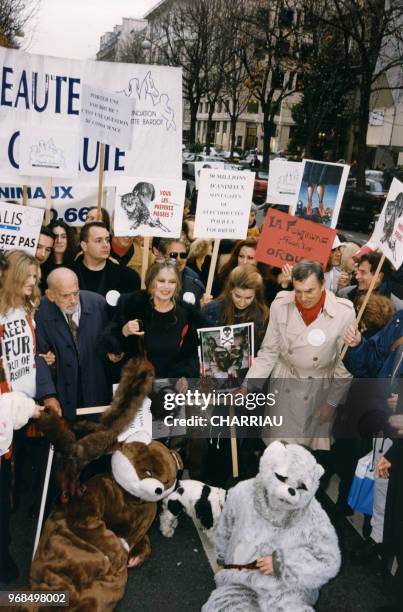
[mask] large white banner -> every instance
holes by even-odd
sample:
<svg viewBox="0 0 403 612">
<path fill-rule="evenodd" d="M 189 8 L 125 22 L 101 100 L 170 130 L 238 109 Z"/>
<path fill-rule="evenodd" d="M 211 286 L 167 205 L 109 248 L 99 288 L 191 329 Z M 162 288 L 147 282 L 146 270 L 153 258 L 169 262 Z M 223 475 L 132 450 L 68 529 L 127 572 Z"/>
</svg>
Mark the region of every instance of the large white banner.
<svg viewBox="0 0 403 612">
<path fill-rule="evenodd" d="M 248 171 L 233 171 L 217 169 L 201 169 L 200 186 L 198 194 L 194 233 L 197 238 L 232 239 L 245 239 L 247 235 L 249 215 L 252 201 L 255 173 Z"/>
<path fill-rule="evenodd" d="M 42 126 L 80 132 L 80 99 L 83 84 L 97 88 L 107 88 L 110 92 L 126 96 L 133 101 L 134 107 L 132 119 L 133 129 L 132 150 L 126 151 L 107 145 L 105 153 L 105 184 L 116 184 L 116 175 L 124 173 L 128 175 L 181 178 L 182 110 L 182 74 L 180 68 L 157 66 L 75 60 L 28 54 L 22 51 L 0 47 L 0 165 L 3 182 L 20 183 L 22 179 L 19 173 L 20 147 L 20 134 L 22 130 Z M 94 140 L 82 137 L 80 144 L 79 180 L 92 183 L 97 182 L 100 144 Z M 27 176 L 22 182 L 30 184 Z"/>
<path fill-rule="evenodd" d="M 300 185 L 303 166 L 301 162 L 291 162 L 281 159 L 272 159 L 269 164 L 268 189 L 266 201 L 272 204 L 281 204 L 289 206 L 295 206 L 298 194 L 298 190 Z"/>
<path fill-rule="evenodd" d="M 403 262 L 403 183 L 394 178 L 391 184 L 386 201 L 370 241 L 380 250 L 393 265 L 398 270 Z"/>
<path fill-rule="evenodd" d="M 90 185 L 74 182 L 56 182 L 55 180 L 51 190 L 51 221 L 60 220 L 64 221 L 69 225 L 78 227 L 84 224 L 89 208 L 96 206 L 98 189 L 97 185 Z M 44 181 L 38 181 L 27 187 L 28 203 L 32 207 L 46 208 L 46 194 L 47 186 Z M 0 184 L 0 200 L 12 200 L 18 203 L 22 204 L 23 198 L 23 185 L 18 185 Z M 103 196 L 103 206 L 112 216 L 115 200 L 115 187 L 104 187 Z M 0 212 L 3 205 L 0 201 Z"/>
<path fill-rule="evenodd" d="M 117 186 L 114 219 L 114 232 L 116 236 L 152 236 L 168 238 L 178 238 L 181 232 L 186 182 L 166 179 L 159 179 L 122 177 Z"/>
<path fill-rule="evenodd" d="M 43 210 L 26 206 L 21 206 L 0 201 L 0 249 L 5 251 L 17 249 L 21 249 L 32 255 L 35 255 L 38 238 L 43 218 Z"/>
</svg>

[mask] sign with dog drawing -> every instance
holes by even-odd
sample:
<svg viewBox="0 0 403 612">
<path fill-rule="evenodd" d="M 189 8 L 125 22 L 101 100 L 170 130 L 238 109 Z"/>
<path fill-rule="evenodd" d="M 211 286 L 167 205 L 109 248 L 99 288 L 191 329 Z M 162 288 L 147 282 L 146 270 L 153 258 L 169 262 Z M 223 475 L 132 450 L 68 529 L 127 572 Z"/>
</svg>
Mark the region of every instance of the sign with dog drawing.
<svg viewBox="0 0 403 612">
<path fill-rule="evenodd" d="M 166 179 L 159 179 L 122 177 L 117 184 L 114 219 L 114 232 L 116 236 L 153 236 L 167 238 L 180 236 L 181 231 L 185 194 L 186 182 Z"/>
<path fill-rule="evenodd" d="M 386 257 L 393 265 L 397 270 L 402 265 L 403 261 L 403 183 L 394 178 L 391 184 L 388 195 L 381 214 L 374 230 L 371 240 L 376 246 Z"/>
<path fill-rule="evenodd" d="M 62 130 L 42 126 L 40 127 L 32 127 L 21 131 L 20 158 L 20 174 L 32 176 L 73 178 L 77 177 L 79 164 L 79 137 L 78 132 Z"/>
<path fill-rule="evenodd" d="M 80 111 L 84 84 L 94 90 L 107 88 L 109 96 L 123 98 L 131 105 L 131 117 L 132 139 L 129 148 L 106 144 L 104 164 L 106 185 L 115 185 L 118 175 L 153 176 L 182 179 L 182 69 L 177 67 L 70 59 L 32 54 L 19 50 L 0 47 L 0 79 L 1 83 L 0 110 L 1 121 L 0 140 L 0 164 L 3 182 L 18 184 L 20 180 L 21 133 L 32 128 L 58 129 L 77 133 L 79 137 L 79 180 L 92 184 L 97 183 L 100 163 L 100 142 L 81 133 Z M 98 99 L 99 108 L 95 112 L 106 112 L 99 106 L 106 106 L 110 117 L 111 132 L 116 136 L 115 128 L 121 126 L 111 120 L 117 117 L 108 110 L 115 107 Z M 27 178 L 23 184 L 31 182 Z"/>
</svg>

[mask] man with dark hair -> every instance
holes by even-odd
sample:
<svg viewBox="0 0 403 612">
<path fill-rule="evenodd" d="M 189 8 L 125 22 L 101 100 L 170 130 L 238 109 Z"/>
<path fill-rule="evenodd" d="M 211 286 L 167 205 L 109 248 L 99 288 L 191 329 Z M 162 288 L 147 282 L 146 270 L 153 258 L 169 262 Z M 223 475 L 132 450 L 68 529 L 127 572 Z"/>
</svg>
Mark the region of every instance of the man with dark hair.
<svg viewBox="0 0 403 612">
<path fill-rule="evenodd" d="M 140 288 L 140 278 L 137 272 L 129 268 L 124 267 L 112 262 L 109 258 L 111 249 L 110 240 L 110 235 L 103 222 L 92 222 L 82 226 L 80 234 L 80 246 L 84 255 L 74 262 L 72 268 L 78 277 L 80 289 L 83 289 L 95 292 L 105 297 L 109 291 L 115 290 L 121 293 L 129 293 Z"/>
<path fill-rule="evenodd" d="M 181 238 L 161 239 L 158 245 L 158 249 L 163 256 L 168 258 L 175 259 L 181 279 L 182 287 L 180 295 L 181 299 L 200 308 L 200 301 L 205 292 L 205 288 L 203 284 L 200 280 L 196 272 L 186 265 L 189 252 L 190 245 L 187 239 L 183 237 Z"/>
<path fill-rule="evenodd" d="M 371 252 L 362 256 L 359 261 L 356 272 L 356 277 L 357 285 L 351 285 L 337 292 L 340 297 L 346 298 L 353 302 L 356 308 L 360 296 L 366 293 L 372 281 L 382 256 L 379 252 Z M 374 292 L 384 296 L 390 298 L 396 309 L 399 310 L 403 308 L 403 301 L 391 293 L 391 287 L 390 283 L 391 275 L 391 267 L 389 262 L 385 259 L 380 271 L 374 287 Z"/>
<path fill-rule="evenodd" d="M 53 247 L 55 238 L 53 233 L 47 226 L 42 226 L 40 230 L 36 252 L 35 256 L 39 263 L 41 268 L 41 277 L 39 286 L 42 293 L 44 293 L 47 287 L 46 280 L 47 273 L 46 272 L 46 266 L 44 266 L 52 252 Z"/>
<path fill-rule="evenodd" d="M 343 343 L 343 335 L 347 327 L 356 321 L 353 305 L 347 300 L 335 296 L 332 292 L 325 289 L 324 273 L 320 264 L 305 260 L 294 266 L 292 276 L 294 291 L 280 291 L 271 305 L 269 325 L 259 352 L 247 374 L 243 387 L 261 388 L 270 375 L 270 387 L 276 398 L 274 414 L 282 415 L 284 427 L 276 436 L 291 438 L 315 449 L 330 450 L 330 432 L 335 410 L 349 386 L 351 377 L 339 356 Z M 268 434 L 269 440 L 274 436 L 273 431 Z"/>
</svg>

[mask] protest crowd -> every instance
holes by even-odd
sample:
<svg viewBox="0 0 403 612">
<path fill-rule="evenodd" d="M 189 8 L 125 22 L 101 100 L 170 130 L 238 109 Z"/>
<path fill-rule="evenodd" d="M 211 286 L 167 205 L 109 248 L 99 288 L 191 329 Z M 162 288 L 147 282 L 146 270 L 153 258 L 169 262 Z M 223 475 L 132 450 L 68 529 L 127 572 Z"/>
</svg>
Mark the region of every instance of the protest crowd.
<svg viewBox="0 0 403 612">
<path fill-rule="evenodd" d="M 370 239 L 365 245 L 348 242 L 336 227 L 350 168 L 346 162 L 270 160 L 267 199 L 259 209 L 253 201 L 255 174 L 260 164 L 256 150 L 248 169 L 200 164 L 191 189 L 180 174 L 182 72 L 174 67 L 76 62 L 0 48 L 3 64 L 1 103 L 0 164 L 6 182 L 22 184 L 21 194 L 2 186 L 0 205 L 0 590 L 0 609 L 9 587 L 23 610 L 43 610 L 67 597 L 71 610 L 108 612 L 123 604 L 132 574 L 141 575 L 159 552 L 155 537 L 179 538 L 185 514 L 208 553 L 215 581 L 199 601 L 202 612 L 303 612 L 342 609 L 320 598 L 339 580 L 347 563 L 365 568 L 370 561 L 387 584 L 378 612 L 403 611 L 403 184 L 395 177 Z M 35 525 L 32 562 L 17 555 L 15 517 Z M 340 524 L 352 530 L 350 519 L 359 531 L 350 547 L 340 538 Z M 136 588 L 137 603 L 126 609 L 158 609 Z M 100 90 L 113 74 L 114 91 Z M 39 108 L 42 78 L 48 92 Z M 28 84 L 24 61 L 32 73 L 32 89 Z M 152 594 L 161 597 L 156 583 Z"/>
<path fill-rule="evenodd" d="M 1 431 L 1 531 L 0 581 L 7 583 L 16 578 L 18 570 L 11 555 L 9 525 L 12 495 L 18 498 L 22 465 L 30 462 L 35 476 L 31 494 L 32 512 L 38 512 L 48 445 L 35 421 L 43 411 L 55 414 L 70 423 L 77 421 L 76 408 L 110 405 L 113 385 L 120 380 L 122 368 L 132 357 L 146 356 L 158 379 L 172 379 L 179 391 L 200 374 L 197 329 L 253 323 L 255 360 L 242 383 L 244 390 L 265 384 L 270 375 L 279 387 L 296 378 L 319 379 L 319 388 L 310 387 L 308 399 L 305 387 L 294 387 L 279 412 L 295 414 L 301 443 L 310 448 L 326 471 L 322 481 L 336 472 L 340 479 L 337 507 L 341 513 L 352 515 L 348 497 L 358 459 L 377 444 L 383 447 L 378 459 L 374 513 L 364 544 L 350 553 L 358 559 L 381 552 L 385 563 L 397 556 L 400 572 L 403 550 L 402 515 L 402 446 L 395 433 L 403 427 L 399 409 L 402 354 L 403 287 L 397 273 L 385 262 L 359 326 L 355 318 L 382 256 L 335 238 L 325 272 L 320 264 L 307 260 L 278 269 L 255 260 L 258 236 L 224 245 L 231 253 L 220 255 L 211 295 L 206 293 L 204 263 L 211 260 L 211 241 L 203 241 L 189 234 L 192 217 L 183 219 L 183 234 L 174 239 L 154 239 L 147 257 L 148 266 L 143 290 L 140 279 L 144 240 L 140 237 L 117 237 L 111 234 L 107 212 L 103 211 L 103 222 L 90 215 L 78 232 L 62 222 L 51 223 L 40 230 L 35 257 L 17 249 L 1 253 L 1 417 L 5 424 Z M 226 488 L 231 482 L 231 464 L 228 438 L 217 448 L 202 440 L 174 438 L 164 440 L 177 446 L 189 476 L 212 486 Z M 255 477 L 260 455 L 276 434 L 238 440 L 239 480 Z M 374 421 L 357 401 L 365 378 L 379 379 L 377 405 L 380 409 Z M 216 366 L 229 374 L 228 352 L 224 347 L 215 349 Z M 57 504 L 61 492 L 56 473 L 49 489 L 50 505 Z M 23 353 L 25 366 L 14 377 L 11 356 Z M 111 291 L 119 292 L 117 303 L 107 304 Z M 318 422 L 310 432 L 305 422 L 313 418 Z M 349 347 L 343 360 L 338 354 L 344 343 Z"/>
</svg>

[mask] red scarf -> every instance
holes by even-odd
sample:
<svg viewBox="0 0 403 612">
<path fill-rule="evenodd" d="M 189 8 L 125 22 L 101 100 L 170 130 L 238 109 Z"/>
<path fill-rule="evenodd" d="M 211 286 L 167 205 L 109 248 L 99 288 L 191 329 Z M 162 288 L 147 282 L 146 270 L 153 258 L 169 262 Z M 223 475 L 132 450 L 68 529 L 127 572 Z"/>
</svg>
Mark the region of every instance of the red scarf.
<svg viewBox="0 0 403 612">
<path fill-rule="evenodd" d="M 309 308 L 304 307 L 299 303 L 297 299 L 295 299 L 296 306 L 298 309 L 303 319 L 306 326 L 309 326 L 312 322 L 316 320 L 324 305 L 326 297 L 326 290 L 324 289 L 321 296 L 320 300 L 313 306 Z"/>
</svg>

